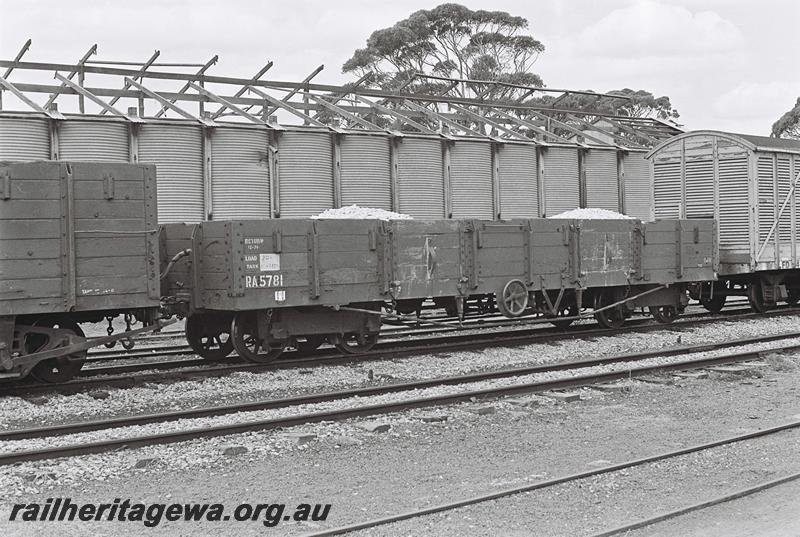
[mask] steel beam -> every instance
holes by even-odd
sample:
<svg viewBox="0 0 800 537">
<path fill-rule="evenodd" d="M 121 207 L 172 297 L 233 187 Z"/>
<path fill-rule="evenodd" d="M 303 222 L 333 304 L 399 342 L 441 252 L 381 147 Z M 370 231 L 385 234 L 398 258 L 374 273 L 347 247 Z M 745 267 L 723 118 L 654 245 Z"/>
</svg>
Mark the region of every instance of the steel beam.
<svg viewBox="0 0 800 537">
<path fill-rule="evenodd" d="M 189 112 L 184 110 L 173 103 L 142 85 L 131 79 L 126 77 L 125 80 L 129 85 L 134 87 L 151 98 L 155 100 L 164 106 L 174 111 L 186 119 L 197 121 L 208 126 L 214 126 L 214 122 L 204 118 L 194 116 Z"/>
<path fill-rule="evenodd" d="M 258 81 L 273 65 L 273 62 L 270 61 L 256 73 L 250 81 L 254 82 Z M 211 116 L 212 120 L 216 119 L 221 116 L 223 112 L 228 108 L 223 106 Z M 249 85 L 247 86 L 242 86 L 236 93 L 233 97 L 241 97 L 244 93 L 248 91 Z M 245 111 L 249 111 L 249 109 L 254 105 L 250 105 Z"/>
<path fill-rule="evenodd" d="M 274 106 L 281 108 L 311 124 L 328 129 L 332 128 L 317 120 L 299 111 L 287 103 L 277 99 L 267 94 L 262 91 L 248 85 L 248 90 L 257 95 Z"/>
<path fill-rule="evenodd" d="M 134 81 L 139 78 L 142 78 L 142 74 L 149 68 L 160 55 L 160 51 L 156 50 L 152 56 L 141 67 L 139 76 L 136 76 L 131 79 L 127 77 L 125 79 L 125 84 L 122 89 L 128 89 L 131 85 L 127 80 L 132 80 Z M 119 96 L 115 96 L 109 103 L 112 107 L 120 98 Z M 105 109 L 100 112 L 100 116 L 101 115 L 105 114 L 107 110 Z"/>
<path fill-rule="evenodd" d="M 85 67 L 85 63 L 92 55 L 96 54 L 98 45 L 94 44 L 83 56 L 75 66 L 68 66 L 70 73 L 67 78 L 71 80 L 81 69 Z M 49 109 L 58 97 L 59 93 L 52 93 L 43 108 Z M 83 111 L 82 98 L 81 100 L 81 111 Z M 67 84 L 62 83 L 61 87 L 65 87 Z"/>
<path fill-rule="evenodd" d="M 211 92 L 199 85 L 192 82 L 187 82 L 190 88 L 194 89 L 212 101 L 225 106 L 237 114 L 256 124 L 265 126 L 274 129 L 277 127 L 264 121 L 246 112 L 229 101 Z"/>
<path fill-rule="evenodd" d="M 178 95 L 185 93 L 189 88 L 190 80 L 197 80 L 204 75 L 205 72 L 218 61 L 218 55 L 215 55 L 199 69 L 195 75 L 191 79 L 185 78 L 180 78 L 187 80 L 186 84 L 178 91 Z M 156 114 L 154 117 L 159 118 L 166 112 L 167 108 L 163 106 Z M 173 104 L 178 100 L 175 98 L 169 100 Z M 153 72 L 148 73 L 148 77 L 153 77 Z"/>
<path fill-rule="evenodd" d="M 104 109 L 118 116 L 133 122 L 143 122 L 142 118 L 127 116 L 118 110 L 84 88 L 58 73 L 55 73 L 55 78 L 71 88 L 84 97 L 87 98 Z"/>
<path fill-rule="evenodd" d="M 303 86 L 307 84 L 318 74 L 324 69 L 324 65 L 320 65 L 300 83 L 300 86 Z M 291 91 L 281 99 L 284 102 L 288 102 L 289 99 L 300 91 L 300 90 L 305 88 L 298 87 Z M 266 111 L 262 110 L 262 115 L 268 116 L 276 111 L 278 107 L 275 106 L 270 109 Z"/>
</svg>

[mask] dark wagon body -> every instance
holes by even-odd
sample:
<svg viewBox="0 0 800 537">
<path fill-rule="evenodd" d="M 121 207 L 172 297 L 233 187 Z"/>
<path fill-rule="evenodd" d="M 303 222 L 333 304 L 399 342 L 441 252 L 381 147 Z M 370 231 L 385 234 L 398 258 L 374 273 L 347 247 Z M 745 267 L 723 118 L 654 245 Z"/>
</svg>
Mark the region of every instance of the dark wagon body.
<svg viewBox="0 0 800 537">
<path fill-rule="evenodd" d="M 72 362 L 65 356 L 39 363 L 36 353 L 49 352 L 57 355 L 57 348 L 85 342 L 78 323 L 99 321 L 126 313 L 149 325 L 157 318 L 160 299 L 155 170 L 153 166 L 123 164 L 46 161 L 29 163 L 0 163 L 0 369 L 4 376 L 21 376 L 32 370 L 39 377 L 47 379 L 58 377 L 59 361 L 65 375 L 82 361 L 86 351 L 74 353 Z"/>
<path fill-rule="evenodd" d="M 187 333 L 196 348 L 215 338 L 221 343 L 231 324 L 235 333 L 238 319 L 244 327 L 241 335 L 251 342 L 268 340 L 273 351 L 300 340 L 319 341 L 325 338 L 341 346 L 369 344 L 380 329 L 380 309 L 401 310 L 403 305 L 428 298 L 452 302 L 459 311 L 468 296 L 487 296 L 495 300 L 501 312 L 509 316 L 538 313 L 567 324 L 586 308 L 594 308 L 601 323 L 617 326 L 634 307 L 647 307 L 668 321 L 685 305 L 688 283 L 714 280 L 718 261 L 715 248 L 716 229 L 714 220 L 672 220 L 644 223 L 638 220 L 574 220 L 530 219 L 505 221 L 453 220 L 283 220 L 206 222 L 193 225 L 172 224 L 161 227 L 162 260 L 174 260 L 161 289 L 172 312 L 188 316 Z"/>
</svg>

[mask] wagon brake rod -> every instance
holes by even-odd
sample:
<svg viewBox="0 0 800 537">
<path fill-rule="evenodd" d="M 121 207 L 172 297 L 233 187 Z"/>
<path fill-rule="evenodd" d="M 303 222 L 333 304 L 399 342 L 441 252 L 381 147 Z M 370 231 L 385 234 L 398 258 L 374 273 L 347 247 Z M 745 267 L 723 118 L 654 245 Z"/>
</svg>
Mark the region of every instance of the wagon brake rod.
<svg viewBox="0 0 800 537">
<path fill-rule="evenodd" d="M 164 321 L 160 320 L 154 324 L 145 327 L 91 340 L 87 340 L 81 343 L 58 348 L 43 352 L 20 356 L 12 359 L 12 367 L 26 364 L 31 361 L 38 361 L 72 354 L 86 350 L 132 336 L 151 331 L 155 331 L 177 322 L 177 318 Z"/>
<path fill-rule="evenodd" d="M 762 245 L 754 261 L 758 263 L 772 236 L 787 205 L 793 194 L 800 179 L 800 173 L 799 171 L 793 183 L 782 204 L 777 216 L 770 229 L 767 236 Z"/>
<path fill-rule="evenodd" d="M 423 318 L 414 316 L 386 313 L 379 311 L 343 306 L 328 306 L 336 310 L 340 310 L 358 312 L 376 315 L 386 318 L 414 321 L 419 321 L 431 324 L 437 326 L 441 326 L 449 328 L 454 328 L 453 324 L 430 320 Z"/>
</svg>

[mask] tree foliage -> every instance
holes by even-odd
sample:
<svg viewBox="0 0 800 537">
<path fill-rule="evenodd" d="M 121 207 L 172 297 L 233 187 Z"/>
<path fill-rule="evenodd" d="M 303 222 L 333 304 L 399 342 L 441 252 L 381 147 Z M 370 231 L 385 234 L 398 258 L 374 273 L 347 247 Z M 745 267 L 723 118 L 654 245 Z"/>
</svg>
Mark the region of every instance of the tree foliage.
<svg viewBox="0 0 800 537">
<path fill-rule="evenodd" d="M 429 10 L 420 10 L 391 27 L 374 31 L 367 40 L 366 47 L 358 50 L 343 65 L 342 72 L 360 75 L 372 73 L 372 80 L 383 88 L 394 89 L 404 86 L 415 73 L 463 79 L 488 80 L 540 87 L 544 84 L 542 79 L 531 71 L 532 64 L 544 50 L 544 44 L 524 32 L 529 27 L 526 19 L 501 11 L 472 10 L 459 4 L 447 3 Z M 411 86 L 414 91 L 435 91 L 438 87 L 446 88 L 450 84 L 433 79 L 420 79 Z M 481 90 L 474 88 L 453 88 L 462 93 Z M 499 90 L 493 86 L 488 88 L 487 95 Z M 500 89 L 504 94 L 510 93 L 509 88 Z"/>
<path fill-rule="evenodd" d="M 605 92 L 609 95 L 618 95 L 627 99 L 618 99 L 582 94 L 572 94 L 560 99 L 553 105 L 558 108 L 589 110 L 602 114 L 609 114 L 632 117 L 649 117 L 663 120 L 676 119 L 681 115 L 672 105 L 669 96 L 656 97 L 650 92 L 643 90 L 634 90 L 626 88 Z M 553 104 L 555 98 L 546 96 L 539 101 L 548 106 Z"/>
<path fill-rule="evenodd" d="M 781 116 L 772 126 L 772 136 L 779 138 L 791 138 L 800 139 L 800 98 L 798 98 L 793 108 Z"/>
</svg>

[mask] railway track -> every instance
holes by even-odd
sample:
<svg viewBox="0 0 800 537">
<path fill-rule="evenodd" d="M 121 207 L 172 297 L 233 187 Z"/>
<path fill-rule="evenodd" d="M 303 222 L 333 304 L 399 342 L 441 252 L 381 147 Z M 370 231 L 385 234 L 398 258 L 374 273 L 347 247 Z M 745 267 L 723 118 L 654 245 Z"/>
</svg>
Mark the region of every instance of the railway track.
<svg viewBox="0 0 800 537">
<path fill-rule="evenodd" d="M 102 452 L 254 431 L 269 430 L 324 421 L 338 421 L 356 417 L 379 415 L 417 408 L 446 405 L 481 398 L 494 398 L 523 393 L 536 393 L 611 382 L 671 371 L 702 368 L 723 364 L 753 360 L 766 352 L 782 352 L 800 349 L 800 343 L 793 342 L 767 350 L 736 350 L 713 356 L 704 356 L 666 363 L 633 366 L 596 373 L 568 376 L 553 380 L 536 381 L 466 390 L 439 395 L 408 398 L 386 402 L 231 423 L 215 424 L 160 433 L 118 437 L 96 441 L 0 454 L 0 465 Z M 800 337 L 799 331 L 784 334 L 743 339 L 716 344 L 688 346 L 550 364 L 507 369 L 324 393 L 222 406 L 36 428 L 0 433 L 0 441 L 26 440 L 152 424 L 211 417 L 250 411 L 285 409 L 306 405 L 414 391 L 433 387 L 467 385 L 482 381 L 520 377 L 532 374 L 571 370 L 618 363 L 627 364 L 651 358 L 704 352 L 755 343 Z"/>
<path fill-rule="evenodd" d="M 782 433 L 800 427 L 800 419 L 771 427 L 651 455 L 586 471 L 565 475 L 534 483 L 464 498 L 446 503 L 346 525 L 305 534 L 305 537 L 329 537 L 382 526 L 444 512 L 524 493 L 543 490 L 560 485 L 577 482 L 592 477 L 616 473 L 633 468 L 703 452 L 726 446 Z M 709 500 L 664 513 L 592 535 L 591 537 L 607 537 L 626 534 L 630 531 L 648 526 L 667 519 L 751 494 L 800 478 L 800 473 L 795 473 L 732 492 Z"/>
<path fill-rule="evenodd" d="M 4 395 L 22 395 L 51 391 L 74 393 L 102 386 L 119 387 L 130 387 L 146 383 L 193 378 L 221 376 L 239 371 L 261 372 L 270 370 L 312 367 L 320 365 L 379 359 L 392 359 L 424 354 L 482 349 L 491 346 L 515 346 L 564 340 L 614 335 L 619 333 L 644 332 L 659 330 L 679 330 L 707 323 L 761 316 L 748 310 L 724 317 L 703 315 L 685 316 L 671 325 L 656 324 L 648 318 L 635 319 L 621 329 L 604 329 L 590 324 L 573 326 L 567 331 L 553 327 L 521 328 L 508 332 L 489 331 L 478 333 L 463 333 L 445 334 L 432 338 L 385 342 L 380 343 L 371 351 L 356 355 L 342 355 L 331 349 L 323 349 L 307 356 L 299 356 L 295 353 L 289 353 L 281 359 L 269 364 L 254 364 L 231 358 L 216 363 L 201 359 L 181 359 L 158 362 L 126 364 L 103 367 L 89 367 L 81 371 L 81 377 L 64 383 L 36 384 L 28 382 L 9 383 L 2 388 Z M 772 316 L 796 313 L 797 309 L 786 309 L 766 314 Z"/>
</svg>

